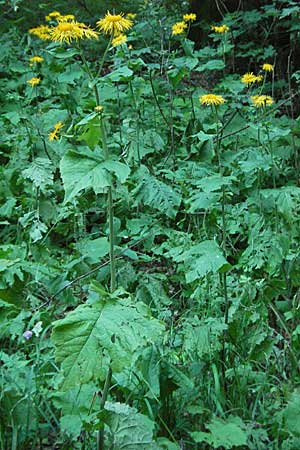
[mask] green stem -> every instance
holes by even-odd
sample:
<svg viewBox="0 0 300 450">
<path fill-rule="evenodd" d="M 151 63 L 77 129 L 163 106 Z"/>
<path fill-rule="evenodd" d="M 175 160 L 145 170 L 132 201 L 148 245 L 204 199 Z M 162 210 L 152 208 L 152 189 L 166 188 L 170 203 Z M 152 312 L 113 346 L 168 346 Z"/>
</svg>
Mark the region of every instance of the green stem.
<svg viewBox="0 0 300 450">
<path fill-rule="evenodd" d="M 116 288 L 116 276 L 115 263 L 114 244 L 113 211 L 113 201 L 112 184 L 108 187 L 107 200 L 107 205 L 109 228 L 109 240 L 110 274 L 110 289 L 112 293 Z M 100 97 L 97 85 L 97 80 L 101 74 L 107 54 L 113 38 L 113 33 L 110 37 L 108 44 L 102 58 L 96 77 L 94 77 L 90 69 L 82 51 L 81 52 L 82 59 L 92 83 L 96 102 L 96 106 L 100 106 Z M 105 127 L 104 118 L 100 110 L 99 115 L 100 128 L 102 137 L 102 143 L 105 161 L 109 159 L 109 152 Z M 103 409 L 108 395 L 112 377 L 112 371 L 111 366 L 109 366 L 106 377 L 100 404 L 100 413 Z M 97 450 L 104 450 L 104 427 L 97 432 Z"/>
<path fill-rule="evenodd" d="M 112 375 L 112 371 L 111 366 L 109 366 L 106 377 L 102 395 L 100 402 L 100 410 L 101 412 L 104 408 L 104 407 L 108 394 L 111 383 Z M 103 428 L 99 430 L 97 437 L 97 450 L 105 450 L 104 445 L 104 428 Z"/>
<path fill-rule="evenodd" d="M 110 262 L 110 274 L 111 272 L 110 289 L 112 293 L 116 288 L 116 275 L 115 266 L 114 243 L 114 234 L 113 211 L 113 203 L 112 184 L 108 188 L 108 193 L 107 197 L 108 203 L 107 207 L 108 211 L 109 233 Z M 106 161 L 109 157 L 109 153 L 108 149 L 106 133 L 103 116 L 100 113 L 100 125 L 102 137 L 102 141 L 104 154 Z"/>
</svg>

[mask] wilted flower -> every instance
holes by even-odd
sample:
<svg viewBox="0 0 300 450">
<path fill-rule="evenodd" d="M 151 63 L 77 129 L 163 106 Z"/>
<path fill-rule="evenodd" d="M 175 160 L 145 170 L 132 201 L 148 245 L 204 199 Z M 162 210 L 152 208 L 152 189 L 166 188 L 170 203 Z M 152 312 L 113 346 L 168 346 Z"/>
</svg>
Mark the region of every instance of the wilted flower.
<svg viewBox="0 0 300 450">
<path fill-rule="evenodd" d="M 57 140 L 59 139 L 58 135 L 59 131 L 63 126 L 63 123 L 59 121 L 54 126 L 54 127 L 53 131 L 48 134 L 48 137 L 50 141 Z"/>
<path fill-rule="evenodd" d="M 229 31 L 229 27 L 226 25 L 223 25 L 219 26 L 212 26 L 211 29 L 217 33 L 227 33 Z"/>
<path fill-rule="evenodd" d="M 123 13 L 116 15 L 112 14 L 108 11 L 105 16 L 105 17 L 99 20 L 96 24 L 100 29 L 102 31 L 107 34 L 116 35 L 116 36 L 128 30 L 132 27 L 133 23 L 129 18 L 125 18 Z"/>
<path fill-rule="evenodd" d="M 121 34 L 117 36 L 112 40 L 112 46 L 115 47 L 116 47 L 125 43 L 126 43 L 127 39 L 126 35 L 125 34 Z"/>
<path fill-rule="evenodd" d="M 263 64 L 262 69 L 263 70 L 267 72 L 272 72 L 274 69 L 274 65 L 268 63 L 264 63 L 266 64 Z"/>
<path fill-rule="evenodd" d="M 261 75 L 257 76 L 252 73 L 254 72 L 252 72 L 244 74 L 241 78 L 241 82 L 248 85 L 252 84 L 256 82 L 258 82 L 262 80 L 262 76 Z"/>
<path fill-rule="evenodd" d="M 225 100 L 221 95 L 210 94 L 206 94 L 199 97 L 199 102 L 200 100 L 201 105 L 212 105 L 217 106 L 222 104 L 226 101 Z"/>
<path fill-rule="evenodd" d="M 172 26 L 172 35 L 178 35 L 184 33 L 187 27 L 187 24 L 185 22 L 181 21 L 176 23 Z"/>
<path fill-rule="evenodd" d="M 188 14 L 184 14 L 183 16 L 183 20 L 187 22 L 190 21 L 191 21 L 191 22 L 196 20 L 196 14 L 194 13 L 190 13 Z"/>
<path fill-rule="evenodd" d="M 257 107 L 264 107 L 268 105 L 272 105 L 273 104 L 273 100 L 271 96 L 265 95 L 256 95 L 251 97 L 252 103 Z"/>
<path fill-rule="evenodd" d="M 24 332 L 22 336 L 27 340 L 28 340 L 32 337 L 33 333 L 31 330 L 28 330 Z"/>
<path fill-rule="evenodd" d="M 26 82 L 32 86 L 32 87 L 38 85 L 40 83 L 41 79 L 37 77 L 32 77 L 31 79 Z"/>
</svg>

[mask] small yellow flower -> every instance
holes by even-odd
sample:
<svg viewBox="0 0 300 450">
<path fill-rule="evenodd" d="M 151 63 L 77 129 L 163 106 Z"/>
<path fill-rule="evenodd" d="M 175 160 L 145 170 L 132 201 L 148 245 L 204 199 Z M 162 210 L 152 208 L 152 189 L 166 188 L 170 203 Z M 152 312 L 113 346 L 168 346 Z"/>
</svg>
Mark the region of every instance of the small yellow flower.
<svg viewBox="0 0 300 450">
<path fill-rule="evenodd" d="M 40 63 L 44 61 L 44 58 L 39 56 L 34 56 L 32 57 L 28 60 L 32 63 Z"/>
<path fill-rule="evenodd" d="M 61 13 L 57 11 L 52 11 L 54 12 L 49 13 L 49 17 L 52 18 L 52 17 L 56 18 L 61 16 Z"/>
<path fill-rule="evenodd" d="M 225 100 L 221 95 L 210 94 L 206 94 L 199 97 L 199 102 L 200 100 L 201 105 L 208 105 L 206 106 L 212 105 L 217 106 L 222 104 L 226 101 Z"/>
<path fill-rule="evenodd" d="M 48 134 L 48 137 L 50 141 L 53 141 L 54 139 L 58 140 L 59 139 L 58 135 L 59 131 L 63 126 L 63 123 L 61 122 L 57 122 L 54 126 L 54 127 L 53 131 Z"/>
<path fill-rule="evenodd" d="M 36 77 L 32 77 L 31 79 L 26 82 L 31 85 L 33 87 L 39 84 L 41 80 L 40 78 Z"/>
<path fill-rule="evenodd" d="M 77 40 L 86 38 L 89 39 L 98 39 L 98 33 L 87 26 L 83 23 L 78 22 L 73 20 L 70 21 L 66 20 L 59 20 L 59 22 L 56 26 L 51 29 L 50 34 L 50 38 L 52 41 L 67 42 L 69 45 L 72 40 Z"/>
<path fill-rule="evenodd" d="M 192 22 L 196 20 L 196 14 L 192 13 L 188 14 L 184 14 L 183 16 L 183 20 L 187 22 L 190 21 Z"/>
<path fill-rule="evenodd" d="M 128 13 L 127 15 L 126 13 L 126 18 L 133 21 L 135 19 L 136 15 L 137 14 L 132 13 Z"/>
<path fill-rule="evenodd" d="M 261 75 L 257 76 L 252 73 L 254 72 L 252 72 L 244 74 L 241 78 L 241 82 L 248 85 L 252 84 L 256 82 L 258 82 L 262 80 L 262 76 Z"/>
<path fill-rule="evenodd" d="M 94 108 L 95 112 L 100 112 L 98 113 L 102 112 L 103 108 L 103 106 L 99 105 L 98 105 Z"/>
<path fill-rule="evenodd" d="M 272 72 L 274 69 L 274 65 L 268 63 L 264 63 L 266 64 L 263 64 L 262 69 L 263 70 L 267 72 Z"/>
<path fill-rule="evenodd" d="M 127 39 L 126 35 L 125 34 L 121 34 L 119 35 L 112 40 L 112 45 L 113 47 L 117 47 L 118 46 L 126 43 Z"/>
<path fill-rule="evenodd" d="M 133 48 L 133 47 L 130 43 L 128 46 L 129 51 L 130 50 L 134 49 Z"/>
<path fill-rule="evenodd" d="M 47 21 L 51 21 L 53 19 L 58 19 L 56 18 L 61 17 L 61 15 L 58 11 L 54 11 L 45 16 L 45 20 Z"/>
<path fill-rule="evenodd" d="M 256 95 L 251 97 L 252 103 L 257 107 L 264 107 L 268 105 L 272 105 L 273 103 L 273 98 L 267 95 Z"/>
<path fill-rule="evenodd" d="M 57 21 L 62 21 L 75 20 L 75 16 L 71 14 L 67 14 L 69 15 L 59 15 L 61 16 L 57 17 Z"/>
<path fill-rule="evenodd" d="M 184 33 L 187 27 L 187 24 L 185 22 L 181 21 L 176 23 L 172 26 L 172 35 L 178 35 Z"/>
<path fill-rule="evenodd" d="M 33 28 L 29 30 L 29 33 L 34 35 L 38 37 L 43 40 L 49 40 L 50 38 L 50 32 L 51 28 L 46 25 L 40 25 L 40 26 Z"/>
<path fill-rule="evenodd" d="M 108 11 L 105 16 L 105 17 L 96 22 L 97 27 L 99 27 L 101 31 L 105 33 L 105 34 L 118 35 L 128 30 L 132 27 L 133 23 L 131 19 L 125 18 L 123 13 L 116 15 L 112 14 Z"/>
<path fill-rule="evenodd" d="M 211 29 L 217 33 L 227 33 L 229 31 L 229 27 L 226 25 L 223 25 L 219 26 L 212 26 Z"/>
</svg>

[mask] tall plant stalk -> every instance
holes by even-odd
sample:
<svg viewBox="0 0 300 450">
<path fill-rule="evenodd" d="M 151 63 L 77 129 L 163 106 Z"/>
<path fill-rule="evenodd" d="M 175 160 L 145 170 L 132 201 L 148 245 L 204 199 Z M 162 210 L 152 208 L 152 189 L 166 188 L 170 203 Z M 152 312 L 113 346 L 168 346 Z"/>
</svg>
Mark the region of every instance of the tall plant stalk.
<svg viewBox="0 0 300 450">
<path fill-rule="evenodd" d="M 101 75 L 105 60 L 113 38 L 113 34 L 112 33 L 104 53 L 97 72 L 96 77 L 94 77 L 90 69 L 82 51 L 81 52 L 82 59 L 92 83 L 92 85 L 96 102 L 96 111 L 98 108 L 100 130 L 101 132 L 103 152 L 105 160 L 109 160 L 109 152 L 104 118 L 101 110 L 100 97 L 97 85 L 97 80 Z M 107 212 L 109 227 L 109 247 L 110 269 L 110 290 L 112 294 L 115 291 L 116 287 L 116 274 L 115 263 L 114 240 L 114 228 L 113 195 L 112 183 L 108 186 L 107 197 Z M 107 372 L 103 390 L 100 401 L 100 412 L 104 409 L 105 403 L 107 399 L 112 378 L 112 367 L 109 365 Z M 105 450 L 104 433 L 104 427 L 97 432 L 97 450 Z"/>
</svg>

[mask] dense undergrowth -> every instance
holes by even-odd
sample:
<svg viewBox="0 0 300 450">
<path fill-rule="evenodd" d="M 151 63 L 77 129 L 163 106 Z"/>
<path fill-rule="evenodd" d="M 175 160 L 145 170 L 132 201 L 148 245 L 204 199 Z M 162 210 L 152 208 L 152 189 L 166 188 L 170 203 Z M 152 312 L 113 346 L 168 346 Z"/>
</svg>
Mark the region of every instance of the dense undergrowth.
<svg viewBox="0 0 300 450">
<path fill-rule="evenodd" d="M 207 24 L 192 16 L 183 20 L 180 6 L 176 18 L 159 2 L 146 2 L 132 15 L 89 22 L 90 28 L 56 15 L 49 16 L 43 40 L 35 36 L 41 32 L 22 33 L 14 26 L 1 37 L 0 236 L 1 410 L 0 449 L 116 449 L 137 450 L 214 449 L 300 449 L 299 335 L 300 301 L 299 210 L 300 206 L 299 161 L 300 130 L 298 100 L 300 72 L 295 65 L 300 30 L 298 1 L 272 1 L 258 10 L 229 12 L 220 23 Z M 187 35 L 196 27 L 203 27 L 206 42 L 197 49 Z M 128 38 L 112 35 L 116 22 L 125 30 Z"/>
</svg>

